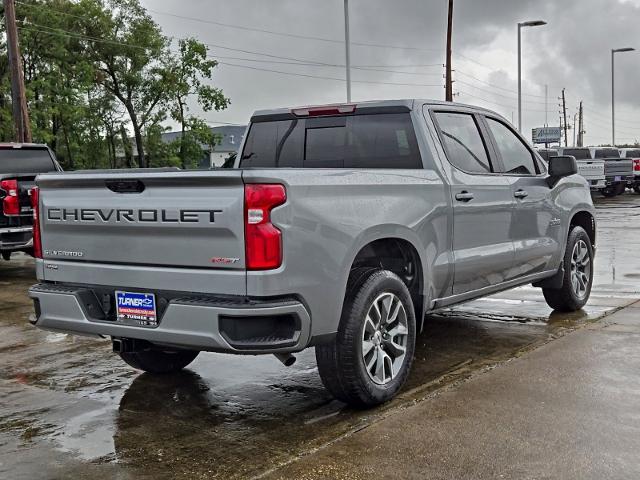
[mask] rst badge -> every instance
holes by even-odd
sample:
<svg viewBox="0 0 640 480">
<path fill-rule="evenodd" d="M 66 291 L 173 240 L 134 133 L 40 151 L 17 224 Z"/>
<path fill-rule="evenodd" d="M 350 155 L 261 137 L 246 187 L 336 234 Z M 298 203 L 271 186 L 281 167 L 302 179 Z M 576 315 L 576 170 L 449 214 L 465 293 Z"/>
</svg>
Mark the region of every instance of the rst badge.
<svg viewBox="0 0 640 480">
<path fill-rule="evenodd" d="M 139 293 L 115 291 L 116 301 L 117 320 L 121 321 L 132 321 L 141 326 L 153 327 L 157 326 L 157 316 L 155 295 L 148 293 Z"/>
</svg>

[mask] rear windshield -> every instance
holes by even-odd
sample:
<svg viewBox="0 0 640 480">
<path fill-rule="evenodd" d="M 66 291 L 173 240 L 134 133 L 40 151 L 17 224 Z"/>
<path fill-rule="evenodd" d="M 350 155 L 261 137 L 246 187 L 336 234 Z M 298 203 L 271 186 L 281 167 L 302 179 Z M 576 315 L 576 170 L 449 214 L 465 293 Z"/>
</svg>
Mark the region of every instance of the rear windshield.
<svg viewBox="0 0 640 480">
<path fill-rule="evenodd" d="M 586 148 L 580 148 L 572 149 L 568 148 L 563 150 L 563 155 L 568 156 L 572 156 L 579 160 L 591 159 L 590 149 Z"/>
<path fill-rule="evenodd" d="M 422 168 L 422 162 L 412 122 L 409 113 L 380 114 L 322 117 L 252 123 L 250 128 L 239 167 L 253 167 L 268 168 L 279 167 L 302 168 L 382 168 L 413 169 Z"/>
<path fill-rule="evenodd" d="M 44 149 L 36 149 L 24 148 L 16 149 L 12 148 L 4 149 L 0 148 L 0 174 L 6 174 L 23 173 L 27 174 L 32 173 L 36 174 L 57 171 L 54 162 L 48 150 Z"/>
<path fill-rule="evenodd" d="M 620 154 L 619 150 L 612 148 L 608 148 L 604 149 L 599 149 L 595 150 L 594 158 L 620 158 Z"/>
<path fill-rule="evenodd" d="M 558 152 L 554 150 L 538 150 L 539 155 L 547 162 L 548 162 L 550 158 L 558 155 Z"/>
<path fill-rule="evenodd" d="M 635 149 L 633 150 L 627 150 L 625 154 L 625 157 L 628 158 L 640 158 L 640 149 Z"/>
</svg>

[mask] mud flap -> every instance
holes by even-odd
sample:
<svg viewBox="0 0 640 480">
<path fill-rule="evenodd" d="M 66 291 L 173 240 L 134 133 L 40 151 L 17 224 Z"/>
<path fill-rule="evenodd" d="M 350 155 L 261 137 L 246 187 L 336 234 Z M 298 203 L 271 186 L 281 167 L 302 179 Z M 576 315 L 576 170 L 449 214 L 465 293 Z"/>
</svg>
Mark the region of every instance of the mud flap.
<svg viewBox="0 0 640 480">
<path fill-rule="evenodd" d="M 551 277 L 535 282 L 532 285 L 533 287 L 542 288 L 561 289 L 563 285 L 565 271 L 564 268 L 564 262 L 560 267 L 557 273 Z"/>
</svg>

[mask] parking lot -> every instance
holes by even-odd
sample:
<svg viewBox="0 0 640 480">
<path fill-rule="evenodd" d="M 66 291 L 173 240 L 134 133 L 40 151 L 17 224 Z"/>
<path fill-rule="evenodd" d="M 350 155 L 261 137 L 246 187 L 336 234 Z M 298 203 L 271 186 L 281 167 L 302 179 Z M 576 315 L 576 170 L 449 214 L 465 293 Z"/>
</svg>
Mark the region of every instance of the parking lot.
<svg viewBox="0 0 640 480">
<path fill-rule="evenodd" d="M 238 357 L 213 354 L 202 355 L 183 374 L 155 377 L 132 370 L 110 351 L 110 342 L 38 331 L 28 323 L 33 307 L 25 291 L 35 281 L 30 258 L 17 256 L 9 263 L 0 263 L 0 348 L 3 364 L 0 375 L 0 479 L 56 478 L 245 478 L 278 473 L 279 467 L 291 463 L 348 435 L 386 418 L 395 417 L 402 423 L 403 409 L 445 390 L 461 388 L 467 378 L 481 375 L 515 357 L 526 357 L 532 350 L 602 318 L 640 299 L 640 262 L 636 254 L 640 246 L 640 195 L 629 194 L 607 200 L 596 198 L 599 224 L 594 288 L 590 302 L 583 312 L 568 315 L 552 313 L 538 290 L 528 286 L 430 315 L 425 330 L 418 338 L 416 358 L 409 382 L 399 397 L 383 407 L 368 411 L 355 411 L 332 399 L 319 380 L 312 349 L 302 353 L 293 367 L 285 367 L 273 357 Z"/>
</svg>

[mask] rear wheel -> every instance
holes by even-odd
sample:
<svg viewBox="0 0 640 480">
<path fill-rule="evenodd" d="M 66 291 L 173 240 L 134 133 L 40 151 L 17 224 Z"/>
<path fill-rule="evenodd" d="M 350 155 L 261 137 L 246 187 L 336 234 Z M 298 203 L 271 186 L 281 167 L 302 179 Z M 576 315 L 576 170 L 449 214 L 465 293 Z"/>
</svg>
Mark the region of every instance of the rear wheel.
<svg viewBox="0 0 640 480">
<path fill-rule="evenodd" d="M 400 389 L 407 379 L 413 358 L 416 332 L 416 321 L 412 299 L 404 282 L 392 272 L 383 270 L 373 270 L 363 275 L 359 274 L 355 286 L 352 274 L 337 335 L 333 343 L 316 346 L 316 356 L 320 375 L 325 386 L 336 398 L 356 407 L 363 408 L 375 406 L 390 400 Z"/>
<path fill-rule="evenodd" d="M 600 190 L 603 196 L 608 198 L 615 197 L 617 194 L 614 186 L 609 186 L 605 188 Z"/>
<path fill-rule="evenodd" d="M 543 294 L 548 305 L 555 310 L 567 312 L 580 310 L 587 302 L 591 291 L 593 276 L 593 250 L 590 238 L 583 228 L 576 226 L 571 231 L 568 238 L 564 260 L 564 273 L 563 284 L 561 289 L 543 288 Z"/>
<path fill-rule="evenodd" d="M 136 352 L 119 353 L 120 357 L 129 365 L 136 369 L 155 374 L 174 373 L 180 371 L 194 361 L 200 352 L 189 350 L 175 350 L 150 349 Z"/>
<path fill-rule="evenodd" d="M 2 254 L 2 258 L 6 261 L 10 261 L 11 257 L 11 252 L 9 251 L 3 251 Z"/>
<path fill-rule="evenodd" d="M 637 184 L 633 186 L 635 193 L 640 194 L 640 184 Z"/>
</svg>

